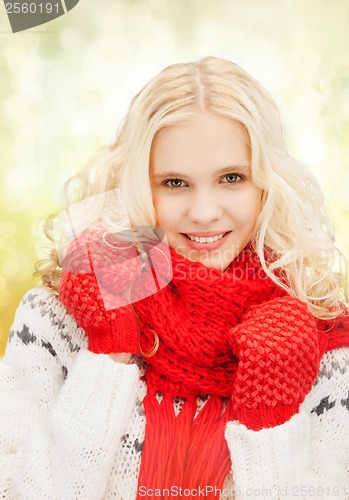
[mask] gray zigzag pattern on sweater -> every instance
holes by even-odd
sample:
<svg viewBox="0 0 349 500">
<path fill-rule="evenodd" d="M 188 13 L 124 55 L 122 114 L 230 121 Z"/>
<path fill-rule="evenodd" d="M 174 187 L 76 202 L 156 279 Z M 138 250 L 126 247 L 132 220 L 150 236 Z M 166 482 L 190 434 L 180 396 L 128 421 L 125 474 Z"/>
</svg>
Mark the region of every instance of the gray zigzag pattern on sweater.
<svg viewBox="0 0 349 500">
<path fill-rule="evenodd" d="M 311 413 L 316 413 L 318 417 L 319 416 L 330 410 L 336 406 L 336 405 L 340 405 L 347 409 L 349 412 L 349 390 L 346 397 L 341 399 L 342 398 L 333 399 L 335 400 L 330 400 L 330 395 L 327 396 L 321 399 L 320 403 L 311 410 Z"/>
<path fill-rule="evenodd" d="M 35 343 L 37 339 L 37 338 L 34 334 L 30 333 L 29 329 L 27 325 L 23 324 L 23 326 L 22 330 L 14 331 L 11 332 L 10 339 L 12 339 L 14 334 L 16 333 L 17 335 L 22 341 L 26 346 L 30 343 Z"/>
<path fill-rule="evenodd" d="M 330 366 L 324 366 L 320 371 L 317 379 L 314 384 L 315 386 L 319 383 L 321 379 L 325 378 L 329 379 L 333 376 L 335 372 L 339 372 L 342 376 L 343 375 L 349 371 L 349 359 L 344 359 L 340 362 L 338 361 L 330 363 Z"/>
<path fill-rule="evenodd" d="M 349 412 L 349 391 L 348 391 L 346 399 L 341 399 L 341 405 L 347 409 Z"/>
<path fill-rule="evenodd" d="M 330 409 L 334 408 L 336 404 L 336 400 L 330 401 L 330 395 L 326 397 L 321 399 L 320 403 L 311 410 L 311 413 L 316 413 L 318 417 L 319 416 L 322 415 L 325 411 L 329 411 Z"/>
<path fill-rule="evenodd" d="M 62 331 L 65 326 L 64 321 L 57 319 L 57 314 L 53 313 L 44 300 L 39 299 L 39 295 L 32 292 L 30 292 L 22 299 L 22 303 L 28 305 L 33 310 L 40 307 L 40 313 L 42 317 L 48 316 L 53 326 L 57 328 L 61 339 L 65 341 L 66 345 L 71 352 L 78 352 L 81 347 L 73 343 L 70 335 L 66 334 Z M 30 343 L 38 343 L 37 337 L 31 333 L 27 325 L 23 324 L 22 330 L 16 330 L 12 329 L 9 336 L 9 342 L 12 342 L 15 335 L 26 345 Z M 41 339 L 41 345 L 54 357 L 58 355 L 51 342 Z M 66 366 L 62 365 L 62 374 L 64 381 L 67 377 L 68 371 Z"/>
<path fill-rule="evenodd" d="M 23 300 L 23 304 L 29 304 L 31 309 L 38 309 L 42 317 L 48 316 L 50 319 L 53 326 L 57 326 L 59 329 L 65 327 L 65 323 L 64 323 L 63 319 L 58 318 L 56 313 L 50 308 L 48 308 L 45 300 L 39 298 L 37 294 L 30 292 Z M 40 300 L 34 300 L 38 299 Z"/>
<path fill-rule="evenodd" d="M 30 332 L 29 327 L 24 323 L 21 330 L 12 330 L 8 341 L 12 341 L 15 335 L 23 342 L 26 346 L 30 344 L 38 344 L 38 339 L 36 335 Z M 53 357 L 57 357 L 57 354 L 50 342 L 46 342 L 41 339 L 41 346 L 48 350 Z"/>
<path fill-rule="evenodd" d="M 72 337 L 68 334 L 63 332 L 66 325 L 63 319 L 58 317 L 58 314 L 54 312 L 51 308 L 48 308 L 45 300 L 39 298 L 39 295 L 33 292 L 29 292 L 23 300 L 23 304 L 28 304 L 31 309 L 38 309 L 42 317 L 48 316 L 53 327 L 57 327 L 61 339 L 65 341 L 69 350 L 72 352 L 77 352 L 80 350 L 80 346 L 72 342 Z"/>
</svg>

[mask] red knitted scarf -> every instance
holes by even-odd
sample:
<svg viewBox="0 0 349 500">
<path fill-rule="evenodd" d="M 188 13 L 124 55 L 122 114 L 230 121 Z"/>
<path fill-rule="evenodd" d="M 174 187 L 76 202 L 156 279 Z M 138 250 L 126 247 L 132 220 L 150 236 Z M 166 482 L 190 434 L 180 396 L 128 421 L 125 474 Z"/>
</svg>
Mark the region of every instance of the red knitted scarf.
<svg viewBox="0 0 349 500">
<path fill-rule="evenodd" d="M 213 488 L 221 489 L 232 465 L 224 435 L 226 423 L 234 418 L 229 398 L 232 393 L 237 360 L 228 348 L 227 337 L 229 330 L 238 324 L 242 316 L 251 305 L 258 304 L 287 294 L 266 276 L 255 253 L 247 247 L 224 272 L 187 260 L 171 250 L 173 277 L 171 284 L 156 294 L 134 304 L 140 318 L 142 351 L 150 351 L 154 341 L 154 331 L 158 336 L 160 341 L 157 353 L 147 360 L 146 374 L 147 394 L 144 399 L 146 418 L 145 439 L 138 485 L 138 498 L 146 498 L 145 491 L 161 491 L 161 498 L 170 498 L 173 487 L 196 491 L 201 487 L 210 486 L 214 492 L 206 498 L 218 498 Z M 322 352 L 343 344 L 343 334 L 326 338 L 322 344 Z M 173 403 L 176 397 L 185 398 L 179 413 L 175 412 Z M 211 395 L 201 410 L 197 411 L 197 397 L 206 398 Z M 319 329 L 326 330 L 328 325 L 322 322 Z M 345 338 L 348 345 L 348 334 Z"/>
<path fill-rule="evenodd" d="M 216 498 L 215 489 L 221 490 L 231 465 L 224 432 L 227 421 L 236 419 L 231 403 L 231 395 L 241 389 L 236 376 L 238 361 L 230 347 L 229 331 L 238 325 L 251 307 L 288 294 L 266 276 L 255 253 L 247 246 L 224 272 L 187 260 L 171 250 L 173 279 L 160 284 L 159 291 L 154 294 L 154 284 L 168 273 L 167 258 L 164 252 L 156 252 L 151 245 L 148 249 L 150 257 L 153 250 L 157 255 L 155 268 L 144 267 L 140 279 L 134 279 L 139 260 L 129 260 L 129 245 L 122 251 L 122 245 L 101 245 L 99 236 L 86 234 L 85 239 L 81 237 L 68 256 L 65 286 L 60 290 L 63 302 L 82 327 L 89 328 L 90 317 L 95 314 L 92 304 L 91 309 L 80 307 L 82 302 L 101 300 L 96 297 L 96 273 L 101 281 L 105 299 L 112 298 L 107 310 L 115 308 L 119 299 L 118 292 L 128 286 L 129 298 L 140 319 L 141 347 L 143 353 L 151 351 L 155 334 L 159 339 L 159 348 L 154 355 L 146 360 L 147 396 L 143 399 L 146 415 L 146 427 L 139 482 L 138 498 L 147 498 L 146 491 L 151 496 L 171 497 L 171 488 L 175 487 L 193 491 L 193 495 L 183 494 L 189 498 L 194 498 L 200 487 L 210 486 L 214 491 L 205 498 Z M 320 355 L 333 348 L 349 344 L 349 315 L 344 315 L 334 322 L 318 322 Z M 87 291 L 77 277 L 85 265 L 87 274 L 93 267 L 93 272 L 87 282 L 92 285 Z M 110 321 L 101 310 L 91 325 L 93 335 L 105 319 L 110 331 Z M 72 279 L 71 273 L 78 273 L 74 278 L 82 295 L 82 299 L 74 288 L 76 297 L 71 297 Z M 174 399 L 180 397 L 185 401 L 178 413 L 174 409 Z M 199 397 L 208 400 L 199 412 L 197 403 Z M 115 250 L 120 261 L 115 260 Z M 163 494 L 154 494 L 155 489 Z M 182 401 L 177 400 L 177 408 Z M 94 263 L 89 262 L 93 255 Z"/>
</svg>

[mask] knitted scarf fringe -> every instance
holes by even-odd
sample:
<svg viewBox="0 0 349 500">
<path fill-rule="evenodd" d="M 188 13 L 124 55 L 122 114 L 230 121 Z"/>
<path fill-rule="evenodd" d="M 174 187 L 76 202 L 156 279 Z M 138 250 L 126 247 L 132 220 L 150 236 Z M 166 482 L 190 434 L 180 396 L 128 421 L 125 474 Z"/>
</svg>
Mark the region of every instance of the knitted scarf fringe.
<svg viewBox="0 0 349 500">
<path fill-rule="evenodd" d="M 193 495 L 185 498 L 196 498 L 200 487 L 205 486 L 212 486 L 213 492 L 204 497 L 211 500 L 219 498 L 218 491 L 223 488 L 224 481 L 231 468 L 231 462 L 227 445 L 223 435 L 227 421 L 231 418 L 231 406 L 229 400 L 226 408 L 223 408 L 223 399 L 218 396 L 211 396 L 196 417 L 197 409 L 197 404 L 194 396 L 186 400 L 177 416 L 175 414 L 172 398 L 165 396 L 159 404 L 155 394 L 148 393 L 145 397 L 143 402 L 147 419 L 146 423 L 145 440 L 139 477 L 137 500 L 144 498 L 153 498 L 155 489 L 161 492 L 161 498 L 165 499 L 172 498 L 171 489 L 175 488 L 189 491 L 193 491 Z M 144 492 L 151 492 L 148 497 Z"/>
</svg>

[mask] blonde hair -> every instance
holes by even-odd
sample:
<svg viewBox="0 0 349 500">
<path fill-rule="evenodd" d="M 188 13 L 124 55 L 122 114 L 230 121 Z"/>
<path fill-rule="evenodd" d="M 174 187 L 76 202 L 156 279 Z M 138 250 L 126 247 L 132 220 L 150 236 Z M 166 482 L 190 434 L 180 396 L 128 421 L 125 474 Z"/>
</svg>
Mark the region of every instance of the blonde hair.
<svg viewBox="0 0 349 500">
<path fill-rule="evenodd" d="M 252 179 L 256 186 L 262 190 L 262 209 L 257 221 L 256 234 L 252 243 L 267 274 L 291 294 L 306 302 L 315 317 L 328 318 L 337 316 L 341 309 L 341 301 L 347 301 L 347 286 L 346 261 L 334 244 L 334 228 L 324 212 L 322 192 L 317 181 L 309 169 L 291 157 L 286 150 L 283 125 L 277 105 L 265 89 L 245 71 L 234 63 L 214 57 L 207 57 L 196 62 L 169 66 L 148 82 L 132 100 L 128 111 L 112 144 L 101 149 L 81 174 L 71 179 L 66 186 L 66 194 L 76 182 L 78 187 L 73 196 L 67 193 L 68 205 L 73 201 L 85 200 L 80 230 L 93 227 L 108 229 L 126 228 L 130 224 L 137 226 L 156 226 L 156 216 L 152 200 L 149 173 L 149 157 L 155 136 L 164 128 L 191 119 L 200 112 L 207 111 L 240 122 L 246 128 L 250 142 Z M 58 290 L 60 271 L 56 250 L 52 249 L 49 258 L 36 263 L 36 275 L 40 275 L 44 283 Z M 48 219 L 44 228 L 47 236 L 54 243 L 52 219 Z M 107 202 L 96 203 L 94 195 L 111 194 Z M 339 261 L 342 267 L 338 273 L 332 269 Z M 122 198 L 113 196 L 117 188 Z"/>
</svg>

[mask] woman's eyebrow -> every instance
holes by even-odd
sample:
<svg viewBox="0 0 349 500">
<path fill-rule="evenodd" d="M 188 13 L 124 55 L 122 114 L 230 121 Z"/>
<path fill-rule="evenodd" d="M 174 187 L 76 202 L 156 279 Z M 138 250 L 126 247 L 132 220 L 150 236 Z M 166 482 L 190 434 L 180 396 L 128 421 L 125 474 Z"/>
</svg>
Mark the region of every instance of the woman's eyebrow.
<svg viewBox="0 0 349 500">
<path fill-rule="evenodd" d="M 176 178 L 183 177 L 187 177 L 186 174 L 172 171 L 165 171 L 156 174 L 152 174 L 152 177 L 171 177 Z"/>
<path fill-rule="evenodd" d="M 248 173 L 250 170 L 250 166 L 248 165 L 231 165 L 221 169 L 216 172 L 217 175 L 221 175 L 225 173 Z"/>
<path fill-rule="evenodd" d="M 231 166 L 224 167 L 215 172 L 214 173 L 214 174 L 219 176 L 226 173 L 246 173 L 250 171 L 250 166 L 248 165 L 229 165 Z M 190 179 L 190 176 L 183 172 L 182 173 L 173 171 L 163 171 L 165 172 L 156 173 L 152 174 L 152 177 L 159 178 L 169 177 L 174 178 L 185 178 Z"/>
</svg>

